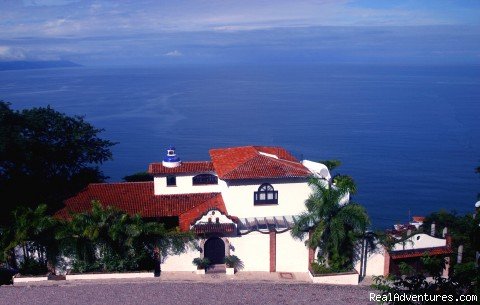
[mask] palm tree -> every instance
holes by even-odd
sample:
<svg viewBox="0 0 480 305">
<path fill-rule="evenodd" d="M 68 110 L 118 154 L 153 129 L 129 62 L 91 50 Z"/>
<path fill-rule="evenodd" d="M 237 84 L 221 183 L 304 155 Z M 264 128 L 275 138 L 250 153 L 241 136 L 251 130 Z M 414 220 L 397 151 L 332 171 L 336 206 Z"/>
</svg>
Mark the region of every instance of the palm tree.
<svg viewBox="0 0 480 305">
<path fill-rule="evenodd" d="M 188 244 L 193 240 L 193 234 L 180 232 L 176 230 L 167 230 L 162 223 L 144 220 L 138 215 L 131 216 L 111 206 L 103 207 L 99 202 L 93 201 L 91 210 L 83 213 L 73 214 L 71 221 L 65 221 L 61 229 L 57 231 L 56 238 L 61 241 L 65 254 L 74 258 L 75 268 L 79 271 L 87 271 L 93 269 L 99 269 L 111 271 L 136 270 L 142 263 L 153 262 L 152 258 L 155 248 L 158 248 L 157 255 L 183 252 Z"/>
<path fill-rule="evenodd" d="M 306 245 L 312 249 L 320 249 L 319 259 L 324 259 L 326 267 L 336 271 L 351 269 L 353 261 L 355 257 L 356 241 L 362 237 L 369 224 L 369 218 L 364 208 L 360 205 L 350 201 L 350 195 L 356 192 L 356 188 L 352 178 L 346 176 L 335 176 L 333 186 L 322 179 L 314 178 L 309 179 L 309 184 L 314 190 L 305 203 L 307 210 L 298 216 L 297 221 L 292 229 L 291 234 L 294 238 L 303 239 L 309 234 Z"/>
</svg>

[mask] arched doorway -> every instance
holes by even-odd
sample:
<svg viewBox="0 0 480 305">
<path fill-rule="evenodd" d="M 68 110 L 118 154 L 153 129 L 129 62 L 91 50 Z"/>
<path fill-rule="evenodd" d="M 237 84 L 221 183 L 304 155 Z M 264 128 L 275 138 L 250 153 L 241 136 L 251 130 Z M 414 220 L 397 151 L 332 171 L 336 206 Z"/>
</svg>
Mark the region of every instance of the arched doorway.
<svg viewBox="0 0 480 305">
<path fill-rule="evenodd" d="M 217 237 L 211 237 L 205 242 L 204 247 L 204 257 L 208 258 L 210 260 L 211 264 L 222 264 L 224 263 L 225 255 L 225 244 L 223 240 L 221 238 Z"/>
</svg>

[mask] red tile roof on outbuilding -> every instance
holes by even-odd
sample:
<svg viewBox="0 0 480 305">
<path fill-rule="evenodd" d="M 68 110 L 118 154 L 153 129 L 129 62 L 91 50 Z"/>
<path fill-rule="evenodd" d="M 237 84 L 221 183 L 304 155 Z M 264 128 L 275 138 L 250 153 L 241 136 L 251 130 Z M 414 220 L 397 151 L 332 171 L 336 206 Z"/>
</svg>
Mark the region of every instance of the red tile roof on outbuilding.
<svg viewBox="0 0 480 305">
<path fill-rule="evenodd" d="M 424 255 L 432 256 L 439 255 L 448 255 L 453 253 L 452 244 L 452 236 L 447 234 L 446 239 L 446 245 L 442 247 L 438 247 L 426 248 L 407 250 L 391 251 L 389 256 L 393 259 L 402 259 L 420 257 Z"/>
<path fill-rule="evenodd" d="M 68 219 L 72 212 L 79 213 L 91 210 L 93 200 L 97 200 L 104 206 L 110 206 L 115 207 L 131 215 L 138 214 L 143 217 L 148 218 L 178 216 L 180 221 L 180 226 L 182 230 L 188 230 L 190 224 L 188 221 L 197 217 L 210 208 L 216 208 L 226 213 L 226 209 L 222 197 L 220 193 L 200 193 L 168 195 L 154 195 L 154 189 L 153 182 L 128 182 L 124 183 L 110 183 L 90 184 L 81 192 L 65 201 L 65 207 L 56 213 L 56 217 Z"/>
<path fill-rule="evenodd" d="M 230 148 L 214 149 L 209 150 L 216 173 L 220 178 L 225 180 L 242 179 L 281 178 L 306 177 L 310 176 L 311 172 L 287 151 L 280 147 L 252 146 Z M 269 154 L 277 157 L 264 155 Z"/>
<path fill-rule="evenodd" d="M 173 168 L 169 168 L 164 166 L 161 162 L 149 164 L 148 173 L 155 175 L 170 174 L 194 173 L 214 172 L 213 163 L 210 161 L 194 161 L 190 162 L 182 162 L 180 166 Z"/>
</svg>

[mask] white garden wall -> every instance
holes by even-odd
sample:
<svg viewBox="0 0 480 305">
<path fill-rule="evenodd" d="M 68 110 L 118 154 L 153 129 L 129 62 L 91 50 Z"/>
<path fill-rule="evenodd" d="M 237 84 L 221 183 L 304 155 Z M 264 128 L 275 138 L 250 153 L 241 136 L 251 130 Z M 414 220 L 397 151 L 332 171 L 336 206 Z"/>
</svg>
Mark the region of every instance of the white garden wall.
<svg viewBox="0 0 480 305">
<path fill-rule="evenodd" d="M 308 272 L 308 248 L 305 246 L 304 241 L 296 240 L 292 238 L 289 231 L 276 235 L 276 268 L 277 272 Z"/>
<path fill-rule="evenodd" d="M 251 233 L 238 237 L 228 238 L 231 247 L 230 254 L 238 256 L 244 262 L 244 271 L 269 271 L 270 264 L 269 245 L 269 235 L 256 232 L 251 232 Z"/>
<path fill-rule="evenodd" d="M 200 257 L 200 251 L 193 249 L 189 249 L 188 251 L 179 255 L 170 255 L 165 258 L 162 263 L 161 266 L 162 271 L 195 271 L 196 269 L 192 262 L 195 257 Z"/>
</svg>

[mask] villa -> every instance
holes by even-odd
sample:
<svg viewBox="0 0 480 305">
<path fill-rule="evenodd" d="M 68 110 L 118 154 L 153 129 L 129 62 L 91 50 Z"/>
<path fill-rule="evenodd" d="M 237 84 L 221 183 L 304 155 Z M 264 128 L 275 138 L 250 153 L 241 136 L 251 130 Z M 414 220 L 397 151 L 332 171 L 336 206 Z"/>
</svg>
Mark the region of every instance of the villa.
<svg viewBox="0 0 480 305">
<path fill-rule="evenodd" d="M 153 182 L 135 182 L 91 184 L 75 196 L 65 201 L 65 207 L 56 214 L 61 217 L 68 217 L 70 212 L 83 212 L 90 209 L 92 200 L 98 200 L 104 205 L 114 206 L 130 214 L 139 214 L 143 217 L 179 227 L 183 231 L 192 230 L 199 238 L 199 249 L 191 249 L 186 254 L 167 256 L 162 263 L 162 271 L 195 271 L 195 266 L 191 263 L 194 257 L 206 257 L 214 264 L 222 264 L 226 255 L 236 255 L 242 260 L 246 271 L 286 272 L 307 272 L 314 255 L 313 251 L 308 249 L 303 242 L 292 238 L 289 231 L 296 221 L 295 216 L 301 213 L 305 207 L 304 203 L 311 192 L 308 182 L 309 177 L 313 176 L 327 181 L 331 179 L 329 169 L 323 164 L 307 160 L 299 161 L 283 148 L 262 146 L 244 146 L 240 147 L 210 149 L 210 161 L 183 162 L 176 154 L 174 147 L 170 147 L 162 162 L 149 164 L 148 171 L 154 177 Z"/>
</svg>

